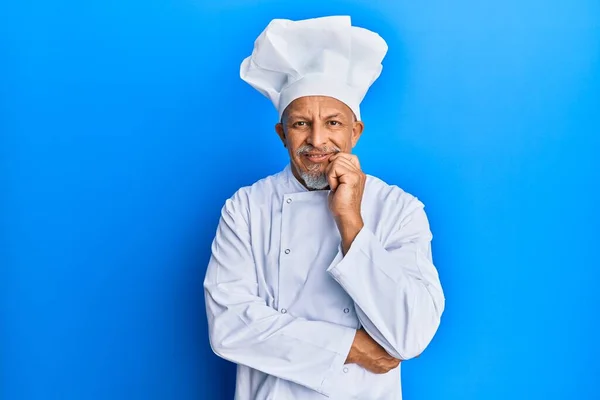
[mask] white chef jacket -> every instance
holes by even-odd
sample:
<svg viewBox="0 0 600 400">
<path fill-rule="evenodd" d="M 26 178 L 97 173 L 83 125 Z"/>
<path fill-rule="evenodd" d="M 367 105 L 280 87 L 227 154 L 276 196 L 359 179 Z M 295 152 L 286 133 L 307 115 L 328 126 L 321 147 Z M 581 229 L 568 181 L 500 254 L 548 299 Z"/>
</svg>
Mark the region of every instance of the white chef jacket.
<svg viewBox="0 0 600 400">
<path fill-rule="evenodd" d="M 401 400 L 400 366 L 384 374 L 374 374 L 355 364 L 344 364 L 357 330 L 361 326 L 393 357 L 405 360 L 418 356 L 429 343 L 438 328 L 445 301 L 438 274 L 432 262 L 430 243 L 432 237 L 422 203 L 411 195 L 368 174 L 361 209 L 364 225 L 345 256 L 342 252 L 340 234 L 328 207 L 328 190 L 309 191 L 296 179 L 289 164 L 284 170 L 237 191 L 224 205 L 214 241 L 204 284 L 211 347 L 218 356 L 238 364 L 235 400 L 300 400 L 324 399 Z"/>
</svg>

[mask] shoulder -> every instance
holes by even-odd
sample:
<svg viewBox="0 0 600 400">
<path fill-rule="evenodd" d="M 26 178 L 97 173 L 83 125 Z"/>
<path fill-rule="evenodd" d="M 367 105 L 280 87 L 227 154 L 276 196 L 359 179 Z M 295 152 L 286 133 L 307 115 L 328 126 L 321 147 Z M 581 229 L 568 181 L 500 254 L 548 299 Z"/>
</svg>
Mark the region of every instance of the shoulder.
<svg viewBox="0 0 600 400">
<path fill-rule="evenodd" d="M 396 185 L 390 184 L 377 177 L 367 174 L 367 179 L 364 196 L 370 206 L 378 208 L 388 215 L 393 216 L 394 220 L 399 221 L 402 226 L 407 218 L 415 213 L 423 212 L 424 205 L 419 198 Z"/>
<path fill-rule="evenodd" d="M 390 184 L 377 177 L 371 175 L 367 175 L 367 178 L 365 190 L 365 194 L 375 201 L 388 201 L 393 202 L 400 206 L 423 207 L 423 203 L 414 195 L 408 192 L 396 185 Z"/>
<path fill-rule="evenodd" d="M 247 215 L 252 205 L 257 204 L 262 204 L 266 202 L 275 194 L 279 191 L 285 179 L 284 172 L 280 172 L 263 178 L 250 185 L 239 188 L 225 203 L 224 209 L 231 213 Z"/>
</svg>

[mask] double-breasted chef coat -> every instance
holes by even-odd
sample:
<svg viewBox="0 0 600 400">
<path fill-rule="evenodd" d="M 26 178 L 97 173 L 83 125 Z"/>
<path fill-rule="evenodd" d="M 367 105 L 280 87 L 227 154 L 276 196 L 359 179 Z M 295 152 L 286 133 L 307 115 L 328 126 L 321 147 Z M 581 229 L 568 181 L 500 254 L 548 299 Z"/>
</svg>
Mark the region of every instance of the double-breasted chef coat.
<svg viewBox="0 0 600 400">
<path fill-rule="evenodd" d="M 432 237 L 423 204 L 415 197 L 368 174 L 361 209 L 364 225 L 345 256 L 342 252 L 340 235 L 328 207 L 328 190 L 309 191 L 296 179 L 288 165 L 284 170 L 237 191 L 224 205 L 214 241 L 204 284 L 211 347 L 217 355 L 238 364 L 235 400 L 310 400 L 324 399 L 401 400 L 400 366 L 384 374 L 374 374 L 356 364 L 344 364 L 357 330 L 362 327 L 392 356 L 405 361 L 419 355 L 431 341 L 439 325 L 445 302 L 437 271 L 432 262 L 430 245 Z"/>
</svg>

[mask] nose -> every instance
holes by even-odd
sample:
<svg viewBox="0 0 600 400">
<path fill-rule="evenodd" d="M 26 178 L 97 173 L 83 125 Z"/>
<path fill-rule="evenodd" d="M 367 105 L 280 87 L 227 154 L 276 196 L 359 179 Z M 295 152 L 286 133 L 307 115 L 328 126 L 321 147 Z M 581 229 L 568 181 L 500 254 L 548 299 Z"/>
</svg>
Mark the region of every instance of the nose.
<svg viewBox="0 0 600 400">
<path fill-rule="evenodd" d="M 321 124 L 317 123 L 313 123 L 311 126 L 311 131 L 307 140 L 308 143 L 315 147 L 321 147 L 327 145 L 328 139 L 328 134 L 327 130 Z"/>
</svg>

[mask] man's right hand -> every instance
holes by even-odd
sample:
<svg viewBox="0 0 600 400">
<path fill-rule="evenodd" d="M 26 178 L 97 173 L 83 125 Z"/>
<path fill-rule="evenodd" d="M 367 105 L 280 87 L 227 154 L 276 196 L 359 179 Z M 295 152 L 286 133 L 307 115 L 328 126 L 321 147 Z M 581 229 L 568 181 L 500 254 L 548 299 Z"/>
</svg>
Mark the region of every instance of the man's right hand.
<svg viewBox="0 0 600 400">
<path fill-rule="evenodd" d="M 369 371 L 376 374 L 383 374 L 399 366 L 400 360 L 396 359 L 391 356 L 372 338 L 368 334 L 364 329 L 359 329 L 356 334 L 350 351 L 345 363 L 349 365 L 353 363 L 359 365 Z"/>
</svg>

